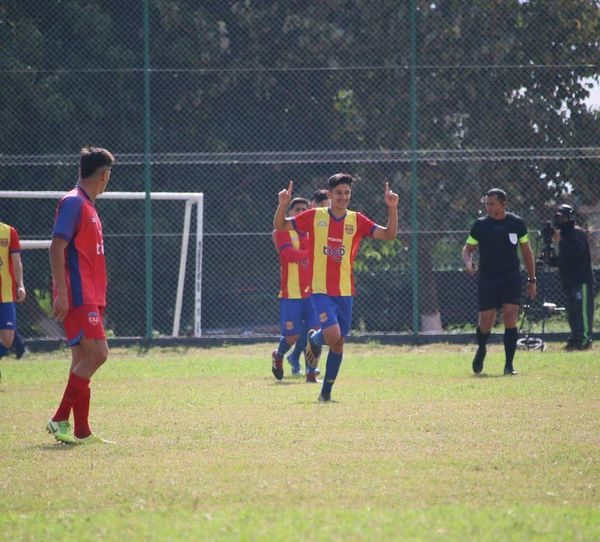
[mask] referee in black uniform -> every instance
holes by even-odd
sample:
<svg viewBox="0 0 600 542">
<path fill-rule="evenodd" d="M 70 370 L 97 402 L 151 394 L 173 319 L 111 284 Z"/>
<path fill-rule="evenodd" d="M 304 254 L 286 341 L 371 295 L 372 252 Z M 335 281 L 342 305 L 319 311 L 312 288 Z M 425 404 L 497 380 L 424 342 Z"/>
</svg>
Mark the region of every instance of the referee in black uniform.
<svg viewBox="0 0 600 542">
<path fill-rule="evenodd" d="M 502 308 L 505 329 L 504 344 L 506 358 L 504 370 L 504 375 L 516 375 L 513 365 L 518 336 L 517 323 L 521 294 L 520 268 L 517 247 L 520 247 L 528 274 L 527 293 L 532 300 L 536 297 L 535 261 L 529 242 L 526 225 L 520 217 L 506 211 L 507 196 L 505 191 L 494 187 L 485 194 L 486 216 L 478 219 L 473 225 L 462 252 L 466 270 L 469 274 L 474 274 L 473 253 L 479 248 L 478 300 L 479 308 L 479 323 L 476 331 L 478 347 L 472 366 L 475 375 L 481 373 L 486 352 L 486 345 L 496 317 L 496 311 Z"/>
</svg>

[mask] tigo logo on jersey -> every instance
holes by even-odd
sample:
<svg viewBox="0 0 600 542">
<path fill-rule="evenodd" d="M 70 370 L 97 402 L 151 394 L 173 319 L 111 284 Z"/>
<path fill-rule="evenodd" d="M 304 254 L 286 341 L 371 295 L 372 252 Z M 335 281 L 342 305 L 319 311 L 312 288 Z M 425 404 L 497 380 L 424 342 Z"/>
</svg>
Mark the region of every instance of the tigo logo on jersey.
<svg viewBox="0 0 600 542">
<path fill-rule="evenodd" d="M 332 247 L 327 245 L 323 247 L 323 254 L 332 258 L 336 262 L 341 262 L 345 253 L 345 246 L 337 247 Z"/>
<path fill-rule="evenodd" d="M 97 325 L 99 322 L 99 316 L 97 312 L 93 311 L 88 313 L 88 320 L 91 325 Z"/>
</svg>

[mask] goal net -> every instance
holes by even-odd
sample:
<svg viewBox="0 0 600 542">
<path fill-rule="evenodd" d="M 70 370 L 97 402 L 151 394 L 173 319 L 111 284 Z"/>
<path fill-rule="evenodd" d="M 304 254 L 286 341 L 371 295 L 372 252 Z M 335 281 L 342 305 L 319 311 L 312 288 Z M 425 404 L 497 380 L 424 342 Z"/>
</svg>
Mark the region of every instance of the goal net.
<svg viewBox="0 0 600 542">
<path fill-rule="evenodd" d="M 144 232 L 145 192 L 107 192 L 99 196 L 97 205 L 103 226 L 108 278 L 108 305 L 106 313 L 106 326 L 109 336 L 121 337 L 144 336 L 147 328 L 147 317 L 151 318 L 153 336 L 202 336 L 203 193 L 151 192 L 152 219 L 152 313 L 147 314 L 145 230 Z M 15 226 L 21 238 L 25 283 L 29 296 L 18 312 L 19 329 L 26 337 L 62 335 L 62 329 L 51 319 L 51 274 L 48 252 L 56 203 L 66 193 L 61 191 L 0 191 L 0 197 L 4 203 L 10 202 L 10 217 L 5 215 L 3 219 Z M 190 247 L 194 252 L 194 258 L 188 258 Z"/>
</svg>

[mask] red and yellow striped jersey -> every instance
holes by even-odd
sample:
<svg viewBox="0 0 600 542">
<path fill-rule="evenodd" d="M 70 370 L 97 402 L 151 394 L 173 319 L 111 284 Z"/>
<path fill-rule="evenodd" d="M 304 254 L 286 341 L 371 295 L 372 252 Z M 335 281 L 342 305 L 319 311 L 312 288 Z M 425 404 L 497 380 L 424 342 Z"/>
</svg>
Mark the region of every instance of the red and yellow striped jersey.
<svg viewBox="0 0 600 542">
<path fill-rule="evenodd" d="M 342 218 L 335 218 L 328 208 L 315 208 L 306 211 L 294 217 L 292 221 L 295 229 L 309 234 L 309 263 L 312 273 L 312 291 L 315 295 L 319 293 L 335 296 L 350 296 L 355 294 L 353 272 L 353 266 L 362 237 L 370 237 L 377 226 L 374 222 L 361 213 L 348 210 Z"/>
<path fill-rule="evenodd" d="M 311 277 L 307 249 L 308 235 L 304 233 L 299 234 L 295 231 L 277 231 L 275 234 L 275 243 L 279 253 L 280 267 L 280 288 L 279 297 L 285 299 L 298 299 L 305 298 L 311 295 L 310 285 L 311 283 Z"/>
<path fill-rule="evenodd" d="M 20 246 L 19 237 L 17 231 L 11 226 L 0 222 L 0 303 L 15 302 L 17 285 L 15 281 L 12 258 L 12 254 L 20 251 Z"/>
</svg>

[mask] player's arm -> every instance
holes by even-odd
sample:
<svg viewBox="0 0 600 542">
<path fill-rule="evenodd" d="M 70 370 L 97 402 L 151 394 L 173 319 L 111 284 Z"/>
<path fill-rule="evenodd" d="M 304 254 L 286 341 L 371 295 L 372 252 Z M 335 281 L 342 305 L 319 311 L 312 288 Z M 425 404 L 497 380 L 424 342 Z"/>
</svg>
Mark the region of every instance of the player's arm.
<svg viewBox="0 0 600 542">
<path fill-rule="evenodd" d="M 528 275 L 527 289 L 529 298 L 533 300 L 537 294 L 535 267 L 535 259 L 529 242 L 526 235 L 525 238 L 520 240 L 520 248 Z"/>
<path fill-rule="evenodd" d="M 285 216 L 291 200 L 293 185 L 293 181 L 289 180 L 288 188 L 279 192 L 278 197 L 279 202 L 273 220 L 273 226 L 276 231 L 289 231 L 293 229 L 293 225 L 290 219 Z"/>
<path fill-rule="evenodd" d="M 385 183 L 384 197 L 388 212 L 388 221 L 386 227 L 377 227 L 373 232 L 373 238 L 380 240 L 391 240 L 396 238 L 398 229 L 398 206 L 399 198 L 397 194 L 392 191 L 389 186 L 389 182 Z"/>
<path fill-rule="evenodd" d="M 64 253 L 68 243 L 65 239 L 56 236 L 52 238 L 50 249 L 50 258 L 53 281 L 56 288 L 57 295 L 54 301 L 53 308 L 53 313 L 56 319 L 61 323 L 64 319 L 68 311 L 68 295 L 65 271 L 65 257 Z"/>
<path fill-rule="evenodd" d="M 465 270 L 470 274 L 474 274 L 476 270 L 473 260 L 473 256 L 477 248 L 478 244 L 477 240 L 472 237 L 470 234 L 462 250 L 462 258 L 465 266 Z"/>
<path fill-rule="evenodd" d="M 308 250 L 304 249 L 295 249 L 291 243 L 289 235 L 285 232 L 279 232 L 273 231 L 273 239 L 277 251 L 284 260 L 289 263 L 295 263 L 308 259 Z"/>
<path fill-rule="evenodd" d="M 11 259 L 12 261 L 14 274 L 17 287 L 17 302 L 21 303 L 25 300 L 26 296 L 26 290 L 24 284 L 24 279 L 22 261 L 20 252 L 13 252 L 11 255 Z"/>
</svg>

